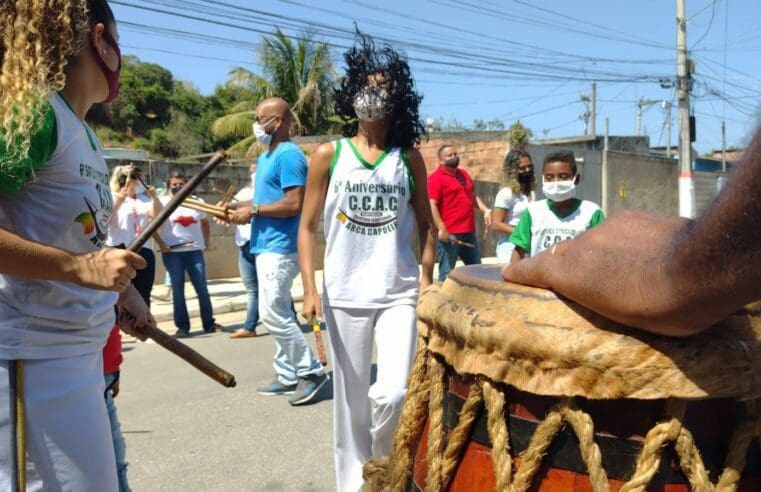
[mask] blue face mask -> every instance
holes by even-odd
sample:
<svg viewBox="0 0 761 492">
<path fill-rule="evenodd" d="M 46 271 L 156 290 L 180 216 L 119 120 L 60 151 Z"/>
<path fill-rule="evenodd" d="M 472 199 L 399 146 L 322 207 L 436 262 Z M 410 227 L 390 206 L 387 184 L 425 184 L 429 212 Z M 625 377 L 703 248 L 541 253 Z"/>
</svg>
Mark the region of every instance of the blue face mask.
<svg viewBox="0 0 761 492">
<path fill-rule="evenodd" d="M 139 184 L 135 186 L 135 193 L 137 194 L 141 194 L 145 193 L 146 190 L 142 183 L 139 183 Z"/>
</svg>

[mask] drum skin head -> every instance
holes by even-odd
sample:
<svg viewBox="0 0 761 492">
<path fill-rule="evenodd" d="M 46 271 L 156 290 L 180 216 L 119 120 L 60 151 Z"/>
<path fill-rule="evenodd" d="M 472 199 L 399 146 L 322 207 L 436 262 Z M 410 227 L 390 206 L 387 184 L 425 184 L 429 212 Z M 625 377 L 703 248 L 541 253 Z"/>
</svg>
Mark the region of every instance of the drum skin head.
<svg viewBox="0 0 761 492">
<path fill-rule="evenodd" d="M 417 310 L 421 335 L 429 339 L 429 350 L 443 357 L 460 374 L 481 375 L 531 393 L 550 396 L 581 396 L 592 399 L 611 399 L 624 398 L 657 399 L 669 398 L 692 399 L 729 397 L 740 400 L 761 398 L 761 311 L 751 305 L 704 332 L 687 338 L 672 338 L 647 333 L 615 323 L 547 290 L 509 283 L 502 280 L 499 265 L 473 265 L 455 269 L 443 284 L 435 284 L 422 293 Z"/>
</svg>

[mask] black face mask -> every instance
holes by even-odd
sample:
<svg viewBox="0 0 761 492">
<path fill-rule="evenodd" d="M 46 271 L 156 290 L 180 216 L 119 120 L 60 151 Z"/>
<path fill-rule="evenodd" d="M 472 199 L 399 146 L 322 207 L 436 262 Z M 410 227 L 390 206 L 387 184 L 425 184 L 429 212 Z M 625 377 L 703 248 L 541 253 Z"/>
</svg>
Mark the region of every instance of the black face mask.
<svg viewBox="0 0 761 492">
<path fill-rule="evenodd" d="M 454 168 L 458 167 L 459 163 L 459 156 L 454 156 L 444 161 L 444 164 L 449 167 L 454 167 Z"/>
<path fill-rule="evenodd" d="M 174 186 L 170 188 L 171 192 L 173 195 L 177 193 L 182 189 L 184 185 L 177 185 L 179 186 Z"/>
<path fill-rule="evenodd" d="M 526 172 L 522 172 L 518 173 L 518 180 L 520 184 L 530 184 L 534 179 L 534 172 L 532 171 L 528 171 Z"/>
</svg>

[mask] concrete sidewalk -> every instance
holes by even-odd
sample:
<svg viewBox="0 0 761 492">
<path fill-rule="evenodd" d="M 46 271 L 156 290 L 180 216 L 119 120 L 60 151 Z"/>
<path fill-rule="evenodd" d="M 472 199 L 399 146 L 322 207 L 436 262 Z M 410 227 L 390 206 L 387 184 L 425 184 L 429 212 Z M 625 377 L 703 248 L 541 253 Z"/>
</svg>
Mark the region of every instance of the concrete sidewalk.
<svg viewBox="0 0 761 492">
<path fill-rule="evenodd" d="M 220 279 L 207 281 L 214 313 L 214 315 L 247 310 L 247 296 L 240 277 Z M 163 301 L 152 298 L 151 311 L 157 322 L 171 321 L 173 317 L 173 306 L 171 300 Z M 190 282 L 186 282 L 185 287 L 186 302 L 190 319 L 200 317 L 196 294 Z M 297 274 L 291 292 L 295 303 L 303 301 L 303 287 L 301 276 Z M 318 269 L 315 273 L 315 278 L 318 289 L 321 291 L 323 280 L 323 271 Z M 164 294 L 164 288 L 161 284 L 155 284 L 153 290 L 153 294 Z M 496 257 L 482 258 L 483 264 L 493 264 L 497 262 Z M 434 269 L 434 281 L 438 272 L 438 264 Z M 457 266 L 462 266 L 459 261 Z"/>
</svg>

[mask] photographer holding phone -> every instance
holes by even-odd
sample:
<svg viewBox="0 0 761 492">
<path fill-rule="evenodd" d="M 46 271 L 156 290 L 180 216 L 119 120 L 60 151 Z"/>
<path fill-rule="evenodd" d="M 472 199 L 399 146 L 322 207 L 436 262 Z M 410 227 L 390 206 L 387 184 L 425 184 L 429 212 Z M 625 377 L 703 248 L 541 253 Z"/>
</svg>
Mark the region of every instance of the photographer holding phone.
<svg viewBox="0 0 761 492">
<path fill-rule="evenodd" d="M 154 187 L 144 185 L 144 172 L 131 164 L 127 166 L 118 166 L 114 169 L 110 182 L 114 203 L 113 210 L 108 227 L 108 236 L 105 243 L 109 246 L 124 248 L 132 242 L 155 216 L 162 210 L 163 206 L 158 197 Z M 155 277 L 155 269 L 156 261 L 153 249 L 153 241 L 149 240 L 139 251 L 139 255 L 145 259 L 147 264 L 146 268 L 138 271 L 132 282 L 146 304 L 150 307 L 150 297 Z M 157 234 L 154 237 L 162 250 L 167 247 Z"/>
</svg>

